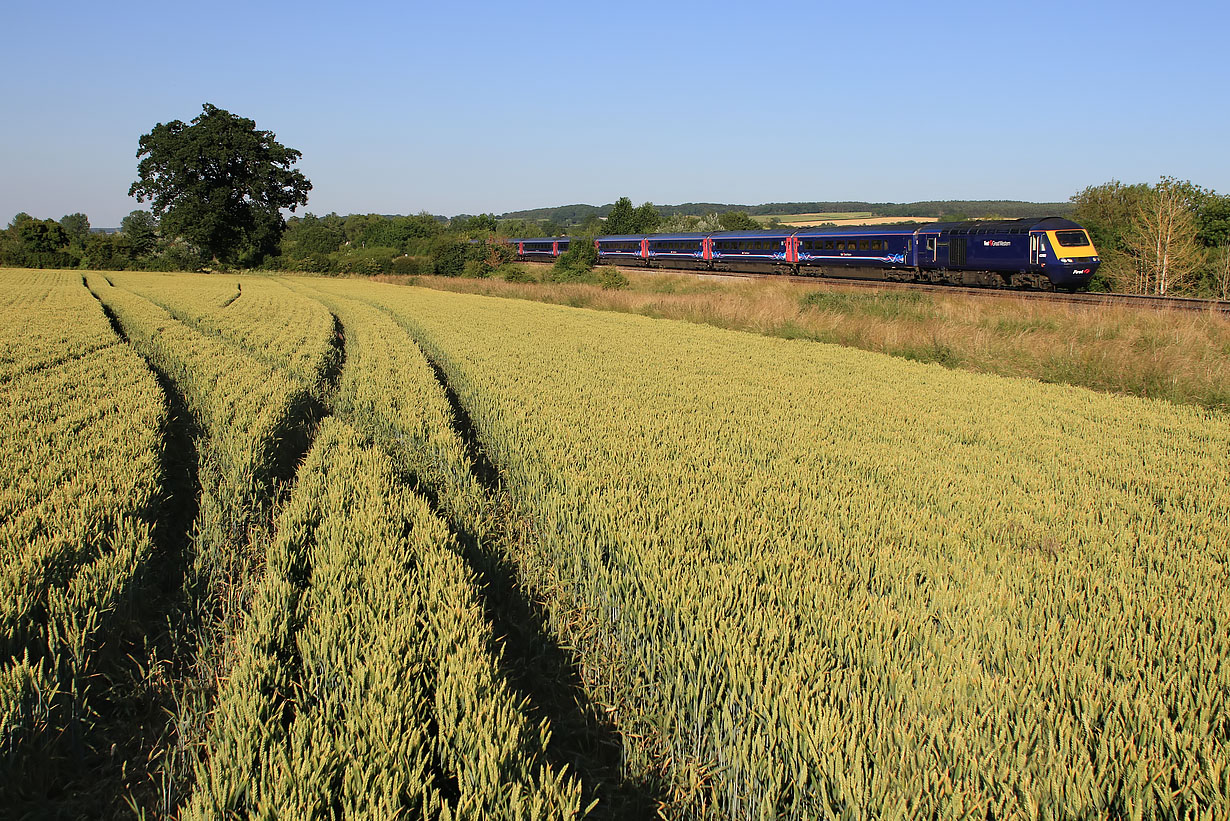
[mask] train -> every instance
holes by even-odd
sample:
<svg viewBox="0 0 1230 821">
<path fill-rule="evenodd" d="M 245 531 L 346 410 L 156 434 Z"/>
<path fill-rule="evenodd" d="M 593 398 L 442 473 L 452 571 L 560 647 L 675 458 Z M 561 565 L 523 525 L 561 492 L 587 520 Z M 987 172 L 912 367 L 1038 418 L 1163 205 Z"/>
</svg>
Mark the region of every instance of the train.
<svg viewBox="0 0 1230 821">
<path fill-rule="evenodd" d="M 1088 285 L 1101 260 L 1085 228 L 1061 216 L 1034 218 L 931 223 L 917 227 L 874 226 L 598 236 L 595 240 L 599 263 L 714 272 L 774 273 L 794 275 L 1003 288 L 1074 291 Z M 551 261 L 565 252 L 573 240 L 568 237 L 511 239 L 520 261 Z"/>
</svg>

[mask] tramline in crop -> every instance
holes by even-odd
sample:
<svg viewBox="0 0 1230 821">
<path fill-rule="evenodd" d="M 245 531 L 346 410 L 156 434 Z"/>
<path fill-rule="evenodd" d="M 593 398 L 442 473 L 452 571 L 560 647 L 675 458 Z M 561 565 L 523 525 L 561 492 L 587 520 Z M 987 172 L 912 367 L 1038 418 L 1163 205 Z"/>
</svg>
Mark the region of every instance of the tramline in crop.
<svg viewBox="0 0 1230 821">
<path fill-rule="evenodd" d="M 575 781 L 540 764 L 544 742 L 521 718 L 486 649 L 488 640 L 466 566 L 449 546 L 449 531 L 420 498 L 399 487 L 390 461 L 345 424 L 326 419 L 278 525 L 278 537 L 269 550 L 265 573 L 242 637 L 239 661 L 221 696 L 207 760 L 198 771 L 198 787 L 184 817 L 316 815 L 311 808 L 338 807 L 344 816 L 394 817 L 408 811 L 424 817 L 537 819 L 578 817 L 581 791 Z M 451 780 L 458 795 L 444 795 Z"/>
<path fill-rule="evenodd" d="M 56 272 L 0 280 L 0 433 L 0 619 L 0 779 L 0 801 L 9 802 L 13 785 L 43 784 L 71 774 L 66 740 L 86 733 L 99 697 L 100 681 L 121 651 L 119 640 L 132 613 L 136 588 L 153 549 L 151 526 L 160 478 L 160 435 L 167 414 L 158 385 L 139 357 L 122 343 L 76 273 Z"/>
</svg>

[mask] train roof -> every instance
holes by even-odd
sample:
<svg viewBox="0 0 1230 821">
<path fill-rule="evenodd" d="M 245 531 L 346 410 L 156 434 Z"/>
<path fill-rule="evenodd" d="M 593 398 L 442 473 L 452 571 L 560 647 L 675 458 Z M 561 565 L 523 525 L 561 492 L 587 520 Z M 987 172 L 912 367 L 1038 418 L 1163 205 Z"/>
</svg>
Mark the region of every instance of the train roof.
<svg viewBox="0 0 1230 821">
<path fill-rule="evenodd" d="M 552 237 L 522 238 L 512 238 L 506 241 L 510 243 L 533 242 L 547 242 L 570 241 L 570 237 L 566 236 L 556 236 Z"/>
<path fill-rule="evenodd" d="M 657 234 L 647 236 L 650 241 L 669 240 L 702 240 L 711 235 L 707 232 L 687 232 L 683 233 Z"/>
<path fill-rule="evenodd" d="M 796 236 L 805 237 L 843 235 L 898 235 L 905 236 L 914 235 L 915 227 L 904 227 L 897 225 L 881 225 L 879 226 L 831 226 L 801 229 L 796 232 Z"/>
<path fill-rule="evenodd" d="M 973 220 L 958 222 L 937 222 L 911 227 L 897 225 L 831 226 L 797 229 L 783 229 L 655 234 L 604 235 L 597 237 L 598 241 L 625 241 L 700 240 L 707 237 L 715 239 L 785 239 L 792 236 L 803 238 L 823 236 L 862 235 L 891 236 L 908 236 L 917 233 L 1027 233 L 1032 230 L 1050 230 L 1081 229 L 1080 225 L 1066 218 L 1048 216 L 1007 220 Z M 548 237 L 533 239 L 514 239 L 509 242 L 568 241 L 569 237 Z"/>
<path fill-rule="evenodd" d="M 973 220 L 961 222 L 933 223 L 919 227 L 918 233 L 951 233 L 960 234 L 977 232 L 986 233 L 1027 233 L 1033 230 L 1049 230 L 1080 229 L 1082 226 L 1066 218 L 1050 216 L 1006 220 Z"/>
<path fill-rule="evenodd" d="M 728 231 L 716 232 L 709 234 L 713 239 L 786 239 L 796 232 L 791 228 L 790 230 L 760 230 Z"/>
</svg>

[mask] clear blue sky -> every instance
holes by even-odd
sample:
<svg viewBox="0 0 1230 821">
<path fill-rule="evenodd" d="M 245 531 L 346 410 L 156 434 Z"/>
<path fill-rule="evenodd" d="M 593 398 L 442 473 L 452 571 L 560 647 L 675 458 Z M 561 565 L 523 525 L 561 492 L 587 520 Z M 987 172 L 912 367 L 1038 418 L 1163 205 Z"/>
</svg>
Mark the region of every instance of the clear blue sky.
<svg viewBox="0 0 1230 821">
<path fill-rule="evenodd" d="M 127 197 L 139 137 L 159 122 L 192 119 L 205 101 L 252 119 L 304 154 L 299 166 L 314 185 L 306 211 L 473 214 L 581 202 L 601 205 L 626 194 L 638 203 L 960 199 L 1063 200 L 1085 186 L 1111 180 L 1154 181 L 1164 173 L 1230 192 L 1230 73 L 1226 59 L 1230 14 L 1223 2 L 839 3 L 613 2 L 327 3 L 90 3 L 69 1 L 51 4 L 19 3 L 7 7 L 0 73 L 6 79 L 0 117 L 0 226 L 19 211 L 52 218 L 83 210 L 96 228 L 114 226 L 138 204 Z"/>
</svg>

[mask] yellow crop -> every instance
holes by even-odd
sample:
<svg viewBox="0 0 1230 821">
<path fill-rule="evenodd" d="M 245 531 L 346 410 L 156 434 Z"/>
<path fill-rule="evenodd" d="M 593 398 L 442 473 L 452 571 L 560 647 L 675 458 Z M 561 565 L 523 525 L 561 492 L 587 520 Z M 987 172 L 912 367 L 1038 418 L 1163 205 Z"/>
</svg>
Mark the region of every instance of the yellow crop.
<svg viewBox="0 0 1230 821">
<path fill-rule="evenodd" d="M 420 498 L 398 486 L 392 463 L 342 422 L 326 420 L 300 473 L 296 489 L 278 522 L 278 538 L 269 551 L 265 575 L 244 632 L 239 661 L 221 696 L 207 761 L 198 774 L 199 784 L 185 818 L 330 816 L 332 806 L 344 817 L 391 818 L 410 810 L 428 817 L 488 818 L 575 817 L 580 811 L 579 787 L 525 754 L 541 741 L 522 720 L 485 647 L 489 640 L 464 562 L 450 549 L 449 531 Z M 446 800 L 440 789 L 450 780 L 459 794 Z M 535 805 L 552 812 L 530 814 Z"/>
<path fill-rule="evenodd" d="M 131 613 L 141 574 L 153 549 L 151 534 L 154 501 L 160 484 L 160 438 L 166 412 L 159 386 L 140 358 L 114 333 L 98 303 L 71 272 L 0 276 L 0 521 L 0 764 L 7 777 L 39 785 L 49 778 L 47 761 L 65 733 L 80 733 L 91 712 L 95 678 L 122 650 L 115 637 Z"/>
<path fill-rule="evenodd" d="M 1230 818 L 1230 429 L 1223 414 L 1078 389 L 948 370 L 865 352 L 637 317 L 347 280 L 182 275 L 13 272 L 0 281 L 0 384 L 7 394 L 0 426 L 0 640 L 0 774 L 36 771 L 42 746 L 98 701 L 85 682 L 117 641 L 131 579 L 152 551 L 151 524 L 164 514 L 166 427 L 177 419 L 192 427 L 199 486 L 184 596 L 205 623 L 184 640 L 219 686 L 203 690 L 204 709 L 175 716 L 191 763 L 162 808 L 189 817 L 578 818 L 601 788 L 561 765 L 541 712 L 505 673 L 534 659 L 506 657 L 489 568 L 510 559 L 529 595 L 549 608 L 555 642 L 576 654 L 587 692 L 621 733 L 628 780 L 659 784 L 664 815 L 677 818 L 1012 819 Z M 117 336 L 91 292 L 115 317 Z"/>
<path fill-rule="evenodd" d="M 452 381 L 538 538 L 525 562 L 553 594 L 561 626 L 587 618 L 574 637 L 625 730 L 657 740 L 631 754 L 653 756 L 669 770 L 681 812 L 739 817 L 1028 817 L 1213 815 L 1230 811 L 1228 547 L 1230 540 L 1230 431 L 1221 416 L 1186 408 L 909 363 L 873 354 L 630 317 L 420 290 L 381 289 L 377 298 L 406 320 Z"/>
</svg>

